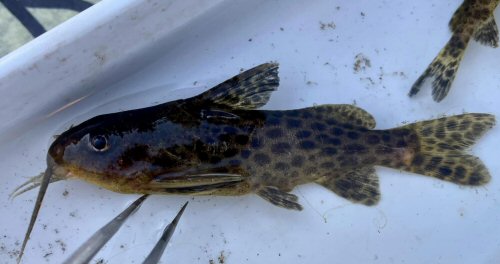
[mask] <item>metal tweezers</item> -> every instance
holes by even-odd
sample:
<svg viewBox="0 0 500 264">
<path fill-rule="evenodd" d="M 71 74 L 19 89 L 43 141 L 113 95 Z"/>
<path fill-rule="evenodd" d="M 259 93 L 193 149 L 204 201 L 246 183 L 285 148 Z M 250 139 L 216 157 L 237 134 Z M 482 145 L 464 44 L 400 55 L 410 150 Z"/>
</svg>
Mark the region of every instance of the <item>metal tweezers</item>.
<svg viewBox="0 0 500 264">
<path fill-rule="evenodd" d="M 71 255 L 63 264 L 78 264 L 89 263 L 96 254 L 119 229 L 129 216 L 134 213 L 148 196 L 149 195 L 143 195 L 112 220 L 96 232 Z M 171 223 L 166 226 L 160 239 L 142 264 L 154 264 L 158 263 L 176 227 L 178 222 L 184 211 L 188 203 L 187 201 L 182 207 Z"/>
</svg>

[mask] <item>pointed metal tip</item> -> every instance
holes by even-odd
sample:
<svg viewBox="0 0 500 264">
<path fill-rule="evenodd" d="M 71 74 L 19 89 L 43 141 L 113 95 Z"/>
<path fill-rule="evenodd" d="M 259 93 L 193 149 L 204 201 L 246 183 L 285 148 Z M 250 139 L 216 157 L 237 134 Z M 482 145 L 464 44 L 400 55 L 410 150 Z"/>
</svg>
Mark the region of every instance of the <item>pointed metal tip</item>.
<svg viewBox="0 0 500 264">
<path fill-rule="evenodd" d="M 175 225 L 176 225 L 183 213 L 189 202 L 190 201 L 186 201 L 186 203 L 182 206 L 180 210 L 172 222 L 173 224 L 175 221 Z"/>
<path fill-rule="evenodd" d="M 105 225 L 98 230 L 77 249 L 63 264 L 72 264 L 89 263 L 95 255 L 115 234 L 120 228 L 123 224 L 141 205 L 144 201 L 149 195 L 145 194 L 137 199 L 118 215 Z"/>
<path fill-rule="evenodd" d="M 166 247 L 175 230 L 176 227 L 179 220 L 188 204 L 188 200 L 181 208 L 174 219 L 173 219 L 171 223 L 166 226 L 161 237 L 155 246 L 146 258 L 143 263 L 144 264 L 149 264 L 158 263 L 161 258 Z"/>
</svg>

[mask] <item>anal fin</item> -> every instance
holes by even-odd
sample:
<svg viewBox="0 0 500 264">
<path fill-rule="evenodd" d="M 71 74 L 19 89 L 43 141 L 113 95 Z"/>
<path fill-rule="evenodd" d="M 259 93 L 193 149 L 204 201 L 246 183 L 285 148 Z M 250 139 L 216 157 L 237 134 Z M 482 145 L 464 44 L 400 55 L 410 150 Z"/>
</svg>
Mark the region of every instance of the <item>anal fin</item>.
<svg viewBox="0 0 500 264">
<path fill-rule="evenodd" d="M 298 198 L 296 195 L 284 192 L 273 186 L 267 186 L 260 188 L 257 192 L 257 194 L 264 199 L 277 206 L 282 207 L 288 209 L 301 211 L 304 208 L 297 202 Z"/>
<path fill-rule="evenodd" d="M 498 47 L 499 35 L 497 26 L 493 14 L 476 32 L 474 35 L 474 39 L 484 45 L 490 46 L 493 47 Z"/>
<path fill-rule="evenodd" d="M 377 204 L 380 199 L 380 193 L 378 177 L 373 166 L 365 167 L 355 169 L 348 171 L 342 171 L 328 175 L 316 181 L 318 183 L 342 197 L 354 203 L 360 203 L 369 206 Z"/>
</svg>

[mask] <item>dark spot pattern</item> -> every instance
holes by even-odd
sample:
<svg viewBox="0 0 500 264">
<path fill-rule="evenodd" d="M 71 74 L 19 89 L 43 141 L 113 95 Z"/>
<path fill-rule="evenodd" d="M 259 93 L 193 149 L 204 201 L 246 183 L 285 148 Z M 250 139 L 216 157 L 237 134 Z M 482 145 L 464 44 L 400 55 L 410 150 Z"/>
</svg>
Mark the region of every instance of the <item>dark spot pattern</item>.
<svg viewBox="0 0 500 264">
<path fill-rule="evenodd" d="M 261 166 L 269 164 L 271 162 L 271 158 L 267 155 L 263 153 L 256 153 L 253 157 L 253 159 L 257 164 Z"/>
<path fill-rule="evenodd" d="M 288 119 L 286 122 L 287 128 L 299 128 L 301 127 L 303 123 L 302 124 L 302 120 L 298 119 Z"/>
<path fill-rule="evenodd" d="M 234 159 L 232 160 L 231 160 L 227 163 L 231 166 L 240 166 L 242 163 L 242 161 L 238 159 Z"/>
<path fill-rule="evenodd" d="M 302 167 L 303 165 L 305 160 L 303 156 L 294 156 L 291 161 L 291 165 L 295 167 Z"/>
<path fill-rule="evenodd" d="M 327 126 L 325 124 L 318 122 L 314 122 L 313 124 L 312 122 L 311 129 L 318 131 L 323 131 L 325 130 Z"/>
<path fill-rule="evenodd" d="M 307 138 L 311 136 L 312 132 L 308 130 L 301 130 L 296 133 L 296 137 L 299 139 L 303 139 Z"/>
<path fill-rule="evenodd" d="M 299 148 L 303 150 L 311 150 L 316 148 L 316 143 L 314 141 L 308 140 L 304 140 L 299 143 Z"/>
<path fill-rule="evenodd" d="M 256 137 L 252 139 L 251 144 L 250 144 L 253 149 L 261 149 L 263 147 L 262 140 L 259 138 Z"/>
<path fill-rule="evenodd" d="M 404 140 L 400 140 L 396 142 L 396 147 L 399 148 L 404 148 L 408 147 L 408 143 Z"/>
<path fill-rule="evenodd" d="M 320 164 L 320 167 L 324 169 L 331 169 L 335 168 L 336 164 L 334 162 L 330 161 L 326 162 L 324 162 Z"/>
<path fill-rule="evenodd" d="M 225 127 L 224 126 L 223 132 L 224 130 L 224 133 L 231 135 L 233 135 L 237 133 L 238 131 L 235 127 L 229 126 Z"/>
<path fill-rule="evenodd" d="M 439 173 L 444 176 L 448 176 L 451 175 L 452 171 L 449 167 L 444 166 L 439 168 Z"/>
<path fill-rule="evenodd" d="M 326 147 L 321 150 L 323 156 L 324 155 L 331 156 L 337 154 L 338 152 L 336 148 L 332 147 Z"/>
<path fill-rule="evenodd" d="M 466 169 L 462 166 L 457 166 L 455 169 L 455 177 L 459 180 L 461 180 L 465 178 L 466 174 Z"/>
<path fill-rule="evenodd" d="M 274 169 L 275 169 L 279 171 L 286 171 L 290 169 L 290 165 L 284 162 L 279 162 L 274 165 Z"/>
<path fill-rule="evenodd" d="M 338 127 L 334 127 L 333 129 L 332 127 L 331 133 L 336 136 L 340 136 L 344 134 L 344 130 L 343 129 Z"/>
<path fill-rule="evenodd" d="M 421 155 L 415 155 L 415 156 L 412 162 L 413 166 L 417 166 L 415 167 L 421 166 L 424 162 L 424 157 Z"/>
<path fill-rule="evenodd" d="M 277 118 L 271 118 L 267 120 L 267 125 L 272 126 L 277 126 L 281 124 L 281 119 Z"/>
<path fill-rule="evenodd" d="M 275 139 L 283 137 L 284 134 L 282 129 L 280 128 L 275 128 L 268 130 L 266 133 L 267 137 L 269 137 L 271 139 Z"/>
<path fill-rule="evenodd" d="M 342 141 L 338 138 L 331 138 L 328 143 L 333 145 L 338 146 L 342 144 Z"/>
<path fill-rule="evenodd" d="M 250 158 L 248 157 L 251 155 L 251 151 L 247 150 L 243 150 L 240 152 L 240 156 L 244 159 Z"/>
<path fill-rule="evenodd" d="M 359 139 L 360 136 L 359 133 L 358 133 L 354 131 L 350 131 L 347 133 L 347 137 L 351 139 L 355 140 Z"/>
<path fill-rule="evenodd" d="M 376 135 L 368 135 L 367 138 L 366 142 L 371 145 L 374 145 L 379 144 L 380 140 L 380 138 Z"/>
<path fill-rule="evenodd" d="M 285 142 L 280 142 L 272 145 L 271 148 L 272 153 L 279 155 L 281 154 L 285 154 L 290 152 L 292 148 L 290 144 Z"/>
<path fill-rule="evenodd" d="M 344 153 L 347 154 L 362 154 L 367 152 L 367 148 L 361 144 L 347 144 L 349 145 L 345 145 L 344 149 Z"/>
</svg>

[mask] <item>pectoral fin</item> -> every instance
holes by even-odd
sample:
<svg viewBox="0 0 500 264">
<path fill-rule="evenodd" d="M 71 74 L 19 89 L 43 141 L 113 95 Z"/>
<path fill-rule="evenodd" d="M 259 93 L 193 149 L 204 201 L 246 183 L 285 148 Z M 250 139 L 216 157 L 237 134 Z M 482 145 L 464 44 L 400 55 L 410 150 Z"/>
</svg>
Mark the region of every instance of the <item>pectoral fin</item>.
<svg viewBox="0 0 500 264">
<path fill-rule="evenodd" d="M 474 36 L 474 39 L 484 45 L 490 46 L 493 47 L 498 47 L 499 35 L 497 26 L 493 15 L 478 29 Z"/>
<path fill-rule="evenodd" d="M 221 189 L 233 187 L 245 180 L 245 176 L 239 173 L 208 171 L 185 171 L 162 174 L 157 176 L 152 180 L 143 186 L 146 192 L 151 193 L 169 193 L 186 194 L 203 195 L 212 194 L 220 191 Z"/>
<path fill-rule="evenodd" d="M 377 204 L 380 199 L 380 194 L 378 177 L 373 167 L 362 167 L 355 170 L 338 172 L 324 177 L 318 180 L 317 183 L 334 192 L 344 198 L 355 203 L 359 203 L 370 206 Z"/>
<path fill-rule="evenodd" d="M 257 193 L 259 196 L 277 206 L 282 207 L 288 209 L 301 211 L 303 209 L 301 205 L 297 202 L 298 198 L 296 195 L 284 192 L 273 186 L 266 186 L 258 190 Z"/>
<path fill-rule="evenodd" d="M 278 68 L 278 63 L 265 63 L 244 72 L 222 83 L 199 95 L 189 99 L 193 104 L 222 105 L 227 107 L 230 109 L 255 109 L 261 107 L 267 103 L 270 97 L 271 93 L 277 89 L 279 85 Z"/>
</svg>

